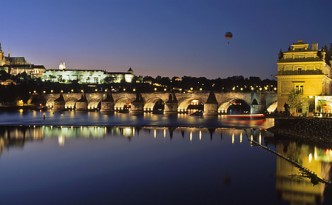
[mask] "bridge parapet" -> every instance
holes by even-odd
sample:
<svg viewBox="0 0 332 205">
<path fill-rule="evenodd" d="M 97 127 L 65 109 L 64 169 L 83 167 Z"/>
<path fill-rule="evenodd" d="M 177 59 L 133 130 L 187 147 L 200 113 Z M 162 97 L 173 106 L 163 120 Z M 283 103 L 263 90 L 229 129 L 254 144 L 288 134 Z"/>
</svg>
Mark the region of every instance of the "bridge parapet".
<svg viewBox="0 0 332 205">
<path fill-rule="evenodd" d="M 157 102 L 165 105 L 164 112 L 186 112 L 190 104 L 195 101 L 203 105 L 207 103 L 209 92 L 176 93 L 162 92 L 155 92 L 153 93 L 141 93 L 141 102 L 143 111 L 151 111 Z M 217 111 L 219 113 L 228 109 L 232 102 L 237 99 L 242 100 L 250 106 L 251 106 L 251 113 L 260 113 L 277 100 L 277 93 L 248 93 L 234 92 L 220 93 L 216 93 L 214 93 L 216 101 Z M 109 94 L 105 93 L 85 93 L 86 101 L 87 99 L 88 108 L 101 108 L 101 104 L 106 106 L 108 110 L 117 110 L 132 106 L 132 105 L 136 98 L 136 93 L 122 92 L 120 93 L 113 93 Z M 64 99 L 66 108 L 77 108 L 78 102 L 82 98 L 82 93 L 66 93 L 62 94 Z M 47 107 L 54 107 L 54 102 L 61 94 L 43 94 Z M 103 102 L 107 97 L 107 95 L 111 95 L 113 102 L 107 105 Z M 176 102 L 169 102 L 170 93 L 176 100 Z"/>
</svg>

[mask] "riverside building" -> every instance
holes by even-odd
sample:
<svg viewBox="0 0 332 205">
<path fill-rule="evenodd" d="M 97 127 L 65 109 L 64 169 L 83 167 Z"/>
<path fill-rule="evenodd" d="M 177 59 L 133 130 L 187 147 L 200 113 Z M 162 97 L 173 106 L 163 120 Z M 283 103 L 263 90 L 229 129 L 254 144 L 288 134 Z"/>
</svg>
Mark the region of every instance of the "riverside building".
<svg viewBox="0 0 332 205">
<path fill-rule="evenodd" d="M 277 77 L 278 89 L 278 111 L 285 111 L 285 103 L 288 103 L 289 94 L 293 91 L 300 93 L 303 101 L 303 105 L 301 109 L 297 110 L 291 110 L 291 112 L 308 113 L 315 112 L 315 97 L 318 96 L 331 95 L 331 87 L 332 83 L 331 74 L 331 62 L 326 61 L 326 53 L 323 49 L 318 49 L 318 44 L 314 42 L 311 46 L 301 40 L 291 44 L 288 50 L 284 52 L 280 50 L 277 63 L 278 71 Z"/>
</svg>

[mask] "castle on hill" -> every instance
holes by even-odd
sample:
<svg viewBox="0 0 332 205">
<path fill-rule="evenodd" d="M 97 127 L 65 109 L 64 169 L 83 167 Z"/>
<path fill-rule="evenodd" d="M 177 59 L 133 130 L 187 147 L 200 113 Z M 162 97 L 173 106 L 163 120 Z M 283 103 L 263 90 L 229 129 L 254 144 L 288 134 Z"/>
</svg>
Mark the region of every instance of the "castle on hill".
<svg viewBox="0 0 332 205">
<path fill-rule="evenodd" d="M 60 65 L 58 69 L 47 69 L 42 65 L 37 65 L 29 63 L 26 61 L 25 57 L 12 57 L 9 51 L 7 57 L 2 49 L 0 42 L 0 69 L 12 75 L 17 75 L 25 73 L 33 79 L 41 78 L 40 79 L 45 82 L 49 82 L 68 83 L 76 82 L 80 84 L 91 84 L 114 83 L 119 83 L 124 82 L 131 83 L 135 76 L 133 71 L 130 67 L 127 72 L 110 72 L 103 70 L 96 70 L 92 69 L 86 70 L 71 69 L 67 69 L 63 61 Z"/>
</svg>

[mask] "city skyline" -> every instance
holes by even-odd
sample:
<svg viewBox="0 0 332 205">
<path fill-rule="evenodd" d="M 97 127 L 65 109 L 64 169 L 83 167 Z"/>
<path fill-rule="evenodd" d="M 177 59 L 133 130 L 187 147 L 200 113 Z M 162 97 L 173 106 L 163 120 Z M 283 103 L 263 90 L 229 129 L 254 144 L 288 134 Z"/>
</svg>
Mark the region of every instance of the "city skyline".
<svg viewBox="0 0 332 205">
<path fill-rule="evenodd" d="M 83 0 L 56 1 L 52 0 L 45 1 L 37 0 L 14 0 L 1 3 L 4 9 L 1 15 L 3 20 L 0 38 L 3 49 L 7 55 L 9 48 L 12 56 L 24 56 L 30 62 L 34 64 L 42 64 L 49 69 L 56 69 L 62 61 L 66 62 L 67 68 L 76 69 L 102 69 L 108 71 L 124 71 L 132 67 L 136 75 L 167 76 L 203 76 L 211 79 L 239 75 L 246 77 L 253 76 L 264 78 L 270 78 L 277 73 L 276 63 L 280 49 L 286 50 L 290 44 L 300 39 L 308 43 L 318 43 L 320 48 L 325 45 L 332 43 L 332 39 L 327 31 L 329 20 L 328 16 L 332 3 L 327 0 L 321 0 L 314 4 L 309 1 L 299 2 L 290 2 L 285 0 L 268 2 L 258 0 L 247 2 L 238 1 L 194 0 L 175 1 L 171 0 L 143 0 L 137 1 L 133 0 L 113 1 L 99 0 L 95 1 Z M 228 44 L 224 36 L 229 31 L 233 33 L 233 37 Z"/>
</svg>

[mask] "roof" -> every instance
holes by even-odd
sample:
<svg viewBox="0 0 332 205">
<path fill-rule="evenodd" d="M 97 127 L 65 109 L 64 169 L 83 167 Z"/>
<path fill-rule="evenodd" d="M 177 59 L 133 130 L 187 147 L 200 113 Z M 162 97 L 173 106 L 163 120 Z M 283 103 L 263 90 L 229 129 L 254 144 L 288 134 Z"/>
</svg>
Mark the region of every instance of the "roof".
<svg viewBox="0 0 332 205">
<path fill-rule="evenodd" d="M 214 92 L 211 91 L 206 102 L 206 104 L 218 104 L 216 97 L 214 93 Z"/>
<path fill-rule="evenodd" d="M 27 63 L 24 57 L 5 57 L 6 61 L 9 61 L 11 65 L 12 64 L 27 64 Z"/>
</svg>

